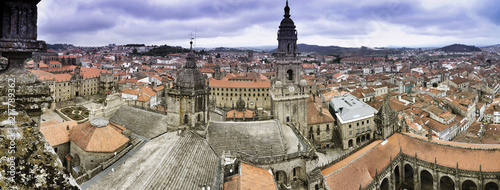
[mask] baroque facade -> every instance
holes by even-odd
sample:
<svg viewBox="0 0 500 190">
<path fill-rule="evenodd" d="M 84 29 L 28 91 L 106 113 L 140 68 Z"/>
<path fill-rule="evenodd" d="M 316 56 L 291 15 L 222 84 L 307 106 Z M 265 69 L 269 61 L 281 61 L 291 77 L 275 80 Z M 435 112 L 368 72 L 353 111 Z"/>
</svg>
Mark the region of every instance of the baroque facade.
<svg viewBox="0 0 500 190">
<path fill-rule="evenodd" d="M 58 102 L 71 100 L 77 97 L 83 97 L 95 95 L 104 95 L 118 89 L 119 76 L 115 75 L 110 71 L 101 70 L 96 68 L 89 68 L 77 66 L 70 66 L 65 68 L 52 71 L 50 70 L 29 70 L 34 74 L 42 81 L 49 86 L 54 102 Z"/>
<path fill-rule="evenodd" d="M 290 9 L 287 2 L 284 17 L 279 27 L 278 34 L 278 48 L 276 53 L 276 61 L 275 65 L 276 69 L 276 76 L 273 80 L 271 89 L 272 107 L 272 113 L 274 117 L 280 121 L 282 125 L 291 124 L 306 136 L 308 136 L 307 125 L 307 105 L 308 91 L 306 90 L 307 84 L 306 80 L 301 79 L 301 65 L 302 63 L 298 58 L 299 53 L 297 45 L 297 34 L 296 27 L 293 21 L 290 17 Z"/>
</svg>

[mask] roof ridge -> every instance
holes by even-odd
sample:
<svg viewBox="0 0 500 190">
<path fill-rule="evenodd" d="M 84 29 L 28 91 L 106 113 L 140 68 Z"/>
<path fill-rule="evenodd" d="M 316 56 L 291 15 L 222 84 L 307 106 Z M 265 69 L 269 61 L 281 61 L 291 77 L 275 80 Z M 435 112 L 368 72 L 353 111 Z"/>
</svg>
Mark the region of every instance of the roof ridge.
<svg viewBox="0 0 500 190">
<path fill-rule="evenodd" d="M 77 143 L 81 145 L 84 147 L 80 147 L 81 149 L 85 151 L 86 150 L 88 145 L 90 141 L 90 140 L 87 140 L 87 142 L 83 141 L 81 141 L 87 137 L 89 137 L 89 139 L 93 138 L 92 137 L 93 132 L 94 134 L 94 129 L 90 129 L 92 130 L 91 134 L 87 133 L 84 132 L 86 131 L 82 130 L 86 127 L 87 123 L 85 123 L 78 129 L 80 129 L 80 133 L 83 133 L 83 137 L 79 139 L 79 143 Z M 90 125 L 90 123 L 87 124 Z M 83 143 L 85 144 L 82 144 Z"/>
</svg>

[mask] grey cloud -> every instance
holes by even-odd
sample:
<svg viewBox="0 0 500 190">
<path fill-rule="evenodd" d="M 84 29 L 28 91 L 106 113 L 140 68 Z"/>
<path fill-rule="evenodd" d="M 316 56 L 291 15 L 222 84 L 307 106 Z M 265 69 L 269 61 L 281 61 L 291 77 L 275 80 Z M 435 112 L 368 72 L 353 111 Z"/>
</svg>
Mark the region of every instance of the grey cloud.
<svg viewBox="0 0 500 190">
<path fill-rule="evenodd" d="M 78 2 L 75 14 L 60 17 L 52 16 L 49 21 L 39 26 L 40 33 L 55 38 L 61 35 L 77 38 L 79 34 L 87 34 L 102 31 L 109 32 L 111 36 L 121 36 L 126 41 L 144 40 L 143 44 L 149 41 L 173 40 L 185 38 L 196 28 L 199 37 L 206 38 L 241 35 L 245 29 L 257 25 L 270 29 L 277 30 L 279 22 L 283 17 L 284 1 L 250 0 L 245 1 L 235 0 L 217 0 L 213 1 L 199 0 L 194 3 L 181 4 L 177 6 L 160 6 L 151 4 L 147 1 L 127 0 L 95 0 L 87 2 Z M 436 36 L 467 36 L 480 35 L 481 31 L 477 30 L 479 23 L 475 14 L 496 25 L 500 25 L 500 7 L 494 6 L 496 1 L 489 1 L 485 3 L 483 8 L 476 10 L 454 10 L 432 11 L 425 9 L 418 1 L 401 1 L 389 0 L 361 2 L 346 1 L 322 3 L 318 1 L 295 1 L 290 1 L 292 18 L 295 22 L 299 31 L 299 36 L 320 35 L 328 38 L 347 39 L 357 35 L 370 33 L 370 23 L 376 22 L 387 23 L 401 26 L 408 33 Z M 44 0 L 60 3 L 60 0 Z"/>
</svg>

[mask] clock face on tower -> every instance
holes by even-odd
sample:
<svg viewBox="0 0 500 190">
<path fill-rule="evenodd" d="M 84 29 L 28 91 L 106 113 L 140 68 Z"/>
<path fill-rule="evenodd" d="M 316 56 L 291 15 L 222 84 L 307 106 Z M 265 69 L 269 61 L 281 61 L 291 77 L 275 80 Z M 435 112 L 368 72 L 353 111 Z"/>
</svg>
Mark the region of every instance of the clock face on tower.
<svg viewBox="0 0 500 190">
<path fill-rule="evenodd" d="M 288 88 L 290 92 L 294 92 L 294 90 L 295 90 L 293 86 L 291 86 Z"/>
</svg>

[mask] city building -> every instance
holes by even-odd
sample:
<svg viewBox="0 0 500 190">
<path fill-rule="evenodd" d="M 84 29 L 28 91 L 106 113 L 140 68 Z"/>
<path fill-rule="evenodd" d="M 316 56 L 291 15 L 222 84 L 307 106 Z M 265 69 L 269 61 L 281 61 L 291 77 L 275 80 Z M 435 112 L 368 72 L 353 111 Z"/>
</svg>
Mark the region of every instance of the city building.
<svg viewBox="0 0 500 190">
<path fill-rule="evenodd" d="M 40 69 L 36 70 L 29 70 L 34 74 L 42 81 L 49 86 L 54 102 L 58 102 L 71 100 L 77 97 L 83 97 L 95 95 L 106 95 L 110 93 L 114 90 L 118 90 L 119 77 L 110 71 L 103 70 L 96 68 L 91 68 L 76 66 L 65 66 L 63 67 L 44 70 Z"/>
<path fill-rule="evenodd" d="M 248 103 L 248 108 L 254 109 L 257 108 L 261 108 L 265 110 L 271 110 L 271 98 L 270 93 L 271 81 L 267 77 L 260 73 L 248 72 L 250 73 L 230 73 L 221 79 L 211 78 L 208 81 L 210 88 L 210 96 L 215 98 L 217 108 L 222 108 L 227 110 L 234 107 L 240 98 Z"/>
<path fill-rule="evenodd" d="M 313 144 L 320 147 L 322 149 L 333 147 L 335 146 L 333 136 L 334 138 L 333 131 L 334 133 L 335 120 L 330 113 L 327 107 L 323 107 L 322 101 L 320 97 L 315 97 L 314 95 L 310 95 L 308 99 L 307 106 L 307 118 L 309 134 L 308 138 L 311 142 Z"/>
<path fill-rule="evenodd" d="M 335 119 L 336 123 L 336 133 L 340 136 L 343 148 L 346 149 L 354 147 L 358 147 L 374 138 L 374 132 L 375 128 L 374 117 L 377 112 L 375 109 L 353 96 L 349 94 L 345 94 L 337 98 L 333 98 L 330 102 L 329 107 L 330 112 Z"/>
</svg>

